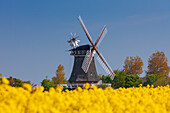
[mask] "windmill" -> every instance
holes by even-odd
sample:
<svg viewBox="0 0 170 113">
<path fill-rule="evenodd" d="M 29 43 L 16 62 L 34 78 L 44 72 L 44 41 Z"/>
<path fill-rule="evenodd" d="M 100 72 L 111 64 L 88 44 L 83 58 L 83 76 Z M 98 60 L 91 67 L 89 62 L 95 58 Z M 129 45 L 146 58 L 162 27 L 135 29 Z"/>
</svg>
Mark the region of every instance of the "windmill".
<svg viewBox="0 0 170 113">
<path fill-rule="evenodd" d="M 105 25 L 100 35 L 95 44 L 92 42 L 92 39 L 86 28 L 86 27 L 83 21 L 79 15 L 78 19 L 83 29 L 86 34 L 87 37 L 91 44 L 92 48 L 93 49 L 89 52 L 87 52 L 84 60 L 82 66 L 82 68 L 86 74 L 88 70 L 91 63 L 93 57 L 96 52 L 98 55 L 97 59 L 103 68 L 106 72 L 111 78 L 112 79 L 113 79 L 115 75 L 114 73 L 107 62 L 106 61 L 102 55 L 97 49 L 97 48 L 101 42 L 102 40 L 105 36 L 107 32 L 106 26 Z"/>
<path fill-rule="evenodd" d="M 92 39 L 85 26 L 80 16 L 79 15 L 78 19 L 82 27 L 85 32 L 87 37 L 91 44 L 92 45 L 85 45 L 77 46 L 76 43 L 74 47 L 74 44 L 76 39 L 75 38 L 74 39 L 75 35 L 71 35 L 74 37 L 67 42 L 71 43 L 73 48 L 69 50 L 71 53 L 70 55 L 74 56 L 74 63 L 71 75 L 68 81 L 68 86 L 75 87 L 81 86 L 85 83 L 95 84 L 99 84 L 100 79 L 99 78 L 97 73 L 95 64 L 94 55 L 97 53 L 98 56 L 97 59 L 104 69 L 108 74 L 111 78 L 112 79 L 113 79 L 115 75 L 109 65 L 101 54 L 97 49 L 97 48 L 104 37 L 106 35 L 107 31 L 106 27 L 105 25 L 100 35 L 95 44 L 92 41 Z"/>
</svg>

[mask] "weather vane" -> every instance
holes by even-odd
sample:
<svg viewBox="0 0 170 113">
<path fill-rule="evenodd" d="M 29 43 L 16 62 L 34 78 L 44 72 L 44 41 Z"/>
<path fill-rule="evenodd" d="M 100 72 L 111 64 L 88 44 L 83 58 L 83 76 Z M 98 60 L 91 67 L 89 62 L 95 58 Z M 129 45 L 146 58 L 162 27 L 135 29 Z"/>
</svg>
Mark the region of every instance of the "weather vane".
<svg viewBox="0 0 170 113">
<path fill-rule="evenodd" d="M 69 45 L 73 48 L 79 47 L 78 43 L 81 41 L 76 39 L 79 37 L 75 35 L 77 34 L 75 32 L 73 36 L 73 33 L 71 33 L 69 34 L 73 37 L 68 41 L 67 42 L 71 44 Z"/>
</svg>

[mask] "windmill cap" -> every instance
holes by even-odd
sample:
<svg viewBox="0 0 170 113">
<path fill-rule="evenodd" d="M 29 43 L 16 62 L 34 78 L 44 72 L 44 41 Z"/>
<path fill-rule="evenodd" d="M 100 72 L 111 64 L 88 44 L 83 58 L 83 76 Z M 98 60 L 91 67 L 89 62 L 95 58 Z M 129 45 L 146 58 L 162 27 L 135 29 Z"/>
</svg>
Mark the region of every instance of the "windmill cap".
<svg viewBox="0 0 170 113">
<path fill-rule="evenodd" d="M 90 49 L 92 46 L 88 44 L 87 45 L 83 45 L 75 48 L 73 49 L 68 50 L 70 51 L 83 50 L 90 50 Z"/>
</svg>

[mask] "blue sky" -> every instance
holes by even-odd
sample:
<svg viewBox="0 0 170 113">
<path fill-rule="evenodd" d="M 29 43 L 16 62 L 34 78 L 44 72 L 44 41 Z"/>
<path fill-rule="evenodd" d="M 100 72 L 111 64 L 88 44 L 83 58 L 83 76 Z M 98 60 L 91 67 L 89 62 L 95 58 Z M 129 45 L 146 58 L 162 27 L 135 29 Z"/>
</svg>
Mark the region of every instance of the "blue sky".
<svg viewBox="0 0 170 113">
<path fill-rule="evenodd" d="M 12 1 L 8 0 L 0 0 L 0 72 L 7 77 L 11 76 L 25 80 L 30 80 L 34 83 L 40 84 L 41 81 L 47 76 L 51 78 L 55 76 L 55 72 L 59 64 L 64 65 L 67 79 L 70 76 L 73 64 L 73 57 L 69 55 L 68 50 L 71 48 L 67 42 L 70 32 L 76 32 L 81 41 L 78 45 L 89 44 L 84 32 L 77 19 L 80 14 L 94 42 L 96 41 L 104 25 L 106 25 L 108 30 L 107 34 L 101 43 L 98 50 L 100 51 L 113 69 L 122 69 L 126 56 L 137 56 L 141 57 L 144 63 L 144 70 L 147 70 L 147 62 L 149 57 L 157 50 L 164 52 L 168 59 L 170 59 L 170 7 L 170 1 L 166 0 L 130 0 L 126 1 L 121 0 L 117 1 L 113 0 L 85 0 L 87 1 L 74 0 L 70 1 L 66 0 L 59 1 L 53 0 L 48 1 L 44 0 L 31 0 L 27 1 L 19 0 Z M 98 74 L 101 73 L 106 74 L 96 60 Z M 145 76 L 144 72 L 141 76 Z M 170 66 L 170 61 L 167 62 Z"/>
</svg>

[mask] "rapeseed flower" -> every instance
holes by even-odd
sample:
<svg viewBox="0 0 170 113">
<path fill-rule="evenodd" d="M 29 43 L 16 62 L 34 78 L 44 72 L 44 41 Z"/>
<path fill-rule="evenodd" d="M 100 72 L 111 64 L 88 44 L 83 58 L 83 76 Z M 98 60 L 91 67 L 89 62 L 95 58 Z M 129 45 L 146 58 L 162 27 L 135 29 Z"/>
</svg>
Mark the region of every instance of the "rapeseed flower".
<svg viewBox="0 0 170 113">
<path fill-rule="evenodd" d="M 170 89 L 169 85 L 165 86 L 160 86 L 155 88 L 152 86 L 143 87 L 140 84 L 139 87 L 125 88 L 114 89 L 110 87 L 104 89 L 98 88 L 95 86 L 91 86 L 85 83 L 84 88 L 79 87 L 76 89 L 71 91 L 67 90 L 63 93 L 63 89 L 60 85 L 56 88 L 50 88 L 49 91 L 44 91 L 44 87 L 40 86 L 32 88 L 30 84 L 23 84 L 23 87 L 12 87 L 8 85 L 9 81 L 5 78 L 2 78 L 3 84 L 0 85 L 0 113 L 57 113 L 96 113 L 94 112 L 101 113 L 170 113 Z"/>
<path fill-rule="evenodd" d="M 8 80 L 4 77 L 2 77 L 2 83 L 5 84 L 9 84 L 9 80 Z"/>
</svg>

